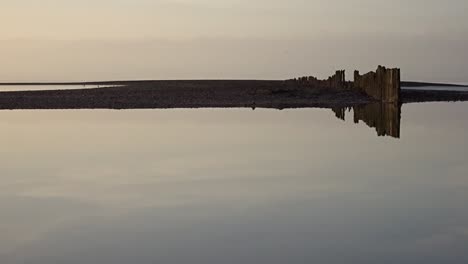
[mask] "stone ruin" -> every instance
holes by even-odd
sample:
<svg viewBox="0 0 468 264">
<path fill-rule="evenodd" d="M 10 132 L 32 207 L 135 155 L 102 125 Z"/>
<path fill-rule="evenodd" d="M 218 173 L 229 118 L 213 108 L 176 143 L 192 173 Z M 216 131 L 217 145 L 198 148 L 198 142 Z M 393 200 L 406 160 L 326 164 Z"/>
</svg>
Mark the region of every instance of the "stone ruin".
<svg viewBox="0 0 468 264">
<path fill-rule="evenodd" d="M 350 88 L 350 86 L 351 82 L 346 82 L 345 77 L 345 71 L 343 70 L 339 70 L 332 76 L 325 80 L 320 80 L 314 76 L 302 77 L 293 80 L 297 82 L 308 87 L 321 88 L 330 88 L 343 89 Z"/>
<path fill-rule="evenodd" d="M 400 101 L 400 69 L 388 69 L 382 66 L 378 66 L 377 72 L 370 72 L 364 75 L 360 75 L 358 70 L 354 72 L 354 88 L 362 91 L 373 98 L 387 103 L 396 103 Z"/>
<path fill-rule="evenodd" d="M 352 107 L 354 114 L 354 123 L 362 121 L 369 126 L 375 128 L 378 136 L 389 136 L 399 138 L 400 134 L 401 104 L 399 104 L 400 100 L 400 69 L 388 69 L 382 66 L 378 66 L 377 70 L 360 76 L 359 71 L 354 71 L 354 82 L 346 81 L 345 76 L 345 70 L 336 71 L 334 75 L 325 80 L 320 80 L 314 77 L 303 77 L 293 80 L 301 87 L 307 89 L 311 88 L 318 89 L 324 89 L 352 90 L 363 93 L 376 100 L 376 102 L 364 105 L 357 105 Z M 346 112 L 352 108 L 334 108 L 333 111 L 337 117 L 344 120 Z"/>
<path fill-rule="evenodd" d="M 303 86 L 313 88 L 349 89 L 362 92 L 379 101 L 387 103 L 398 103 L 400 100 L 400 69 L 388 69 L 382 66 L 378 66 L 376 72 L 370 72 L 361 76 L 358 71 L 354 71 L 354 82 L 347 82 L 345 78 L 345 71 L 343 70 L 338 71 L 332 76 L 325 80 L 320 80 L 313 76 L 297 78 L 293 80 Z"/>
</svg>

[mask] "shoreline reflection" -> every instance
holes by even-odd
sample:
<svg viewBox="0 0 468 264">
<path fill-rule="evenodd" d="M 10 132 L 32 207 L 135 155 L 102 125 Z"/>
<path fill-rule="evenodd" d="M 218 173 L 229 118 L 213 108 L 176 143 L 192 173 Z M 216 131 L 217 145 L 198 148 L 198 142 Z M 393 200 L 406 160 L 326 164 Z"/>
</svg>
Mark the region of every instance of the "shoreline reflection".
<svg viewBox="0 0 468 264">
<path fill-rule="evenodd" d="M 395 138 L 400 138 L 401 104 L 394 104 L 382 103 L 378 102 L 365 105 L 360 105 L 352 107 L 338 108 L 333 108 L 332 110 L 335 114 L 336 117 L 344 121 L 346 117 L 346 111 L 351 111 L 353 108 L 354 115 L 353 122 L 357 124 L 362 120 L 366 125 L 376 130 L 378 136 L 389 136 Z"/>
</svg>

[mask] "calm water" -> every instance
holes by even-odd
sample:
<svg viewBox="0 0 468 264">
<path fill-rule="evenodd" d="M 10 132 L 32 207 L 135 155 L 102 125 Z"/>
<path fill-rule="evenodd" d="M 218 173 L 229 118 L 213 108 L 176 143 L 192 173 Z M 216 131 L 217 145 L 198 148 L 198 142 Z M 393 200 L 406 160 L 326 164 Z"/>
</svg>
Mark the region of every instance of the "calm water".
<svg viewBox="0 0 468 264">
<path fill-rule="evenodd" d="M 376 263 L 468 263 L 468 140 L 468 102 L 403 105 L 400 138 L 377 136 L 376 131 L 364 125 L 338 119 L 332 111 L 315 109 L 289 110 L 222 110 L 48 111 L 0 111 L 0 213 L 0 264 L 97 263 Z"/>
<path fill-rule="evenodd" d="M 425 86 L 423 87 L 402 87 L 402 89 L 406 89 L 425 90 L 438 90 L 459 91 L 468 91 L 468 87 L 464 87 L 448 86 Z"/>
</svg>

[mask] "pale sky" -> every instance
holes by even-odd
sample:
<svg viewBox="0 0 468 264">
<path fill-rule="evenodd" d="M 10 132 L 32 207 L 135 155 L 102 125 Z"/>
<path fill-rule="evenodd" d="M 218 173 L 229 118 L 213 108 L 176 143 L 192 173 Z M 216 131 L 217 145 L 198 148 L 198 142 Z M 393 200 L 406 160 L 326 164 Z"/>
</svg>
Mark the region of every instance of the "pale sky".
<svg viewBox="0 0 468 264">
<path fill-rule="evenodd" d="M 324 77 L 336 69 L 347 69 L 349 78 L 355 68 L 364 71 L 372 70 L 379 64 L 402 68 L 403 78 L 415 80 L 468 82 L 468 16 L 468 1 L 402 0 L 287 0 L 118 0 L 2 0 L 0 10 L 0 81 L 69 80 L 226 78 L 257 78 L 282 79 L 306 74 Z"/>
</svg>

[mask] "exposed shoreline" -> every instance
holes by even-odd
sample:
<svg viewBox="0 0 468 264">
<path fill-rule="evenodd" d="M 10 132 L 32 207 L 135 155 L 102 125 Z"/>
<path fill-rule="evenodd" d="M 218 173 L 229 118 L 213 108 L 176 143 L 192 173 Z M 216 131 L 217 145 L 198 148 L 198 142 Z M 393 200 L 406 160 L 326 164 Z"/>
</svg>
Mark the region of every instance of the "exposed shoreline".
<svg viewBox="0 0 468 264">
<path fill-rule="evenodd" d="M 231 107 L 238 108 L 242 107 L 257 108 L 274 108 L 278 109 L 311 107 L 324 108 L 351 107 L 375 102 L 375 100 L 364 94 L 355 91 L 323 88 L 311 89 L 303 88 L 292 82 L 285 81 L 233 80 L 186 80 L 184 81 L 120 81 L 76 83 L 2 83 L 2 85 L 120 85 L 116 87 L 64 90 L 16 91 L 0 92 L 0 109 L 133 109 L 156 108 L 162 109 L 171 108 L 224 108 Z M 401 103 L 444 101 L 468 101 L 468 92 L 420 90 L 402 89 L 401 94 Z"/>
<path fill-rule="evenodd" d="M 0 82 L 0 86 L 17 86 L 28 85 L 37 86 L 72 85 L 129 85 L 142 83 L 157 82 L 168 82 L 179 81 L 202 82 L 217 81 L 219 80 L 199 79 L 201 80 L 196 79 L 192 80 L 188 79 L 186 80 L 128 80 L 106 81 L 101 81 L 79 82 Z M 445 83 L 422 82 L 412 81 L 402 81 L 401 84 L 402 87 L 428 87 L 433 86 L 456 87 L 468 87 L 468 85 Z M 255 81 L 283 81 L 281 80 L 236 80 L 221 80 L 224 81 L 238 81 L 242 82 Z"/>
</svg>

